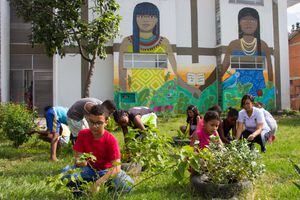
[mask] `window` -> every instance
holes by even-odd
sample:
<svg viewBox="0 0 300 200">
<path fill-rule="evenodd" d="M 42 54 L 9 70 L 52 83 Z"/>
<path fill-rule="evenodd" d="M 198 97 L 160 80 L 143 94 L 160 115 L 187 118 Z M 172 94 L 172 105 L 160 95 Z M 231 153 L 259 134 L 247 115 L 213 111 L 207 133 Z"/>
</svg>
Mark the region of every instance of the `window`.
<svg viewBox="0 0 300 200">
<path fill-rule="evenodd" d="M 149 54 L 131 53 L 125 53 L 124 56 L 124 68 L 167 68 L 168 59 L 166 54 Z"/>
<path fill-rule="evenodd" d="M 265 56 L 231 56 L 231 61 L 230 59 L 231 64 L 231 68 L 238 69 L 265 69 Z"/>
<path fill-rule="evenodd" d="M 264 1 L 262 0 L 229 0 L 229 3 L 238 3 L 243 4 L 258 5 L 262 5 L 262 6 L 264 5 Z"/>
</svg>

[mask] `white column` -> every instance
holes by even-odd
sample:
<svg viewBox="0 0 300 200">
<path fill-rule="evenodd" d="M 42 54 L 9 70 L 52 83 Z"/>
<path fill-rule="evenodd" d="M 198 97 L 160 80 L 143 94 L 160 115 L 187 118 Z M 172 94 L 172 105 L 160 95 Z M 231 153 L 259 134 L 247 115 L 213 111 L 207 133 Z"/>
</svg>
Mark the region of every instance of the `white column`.
<svg viewBox="0 0 300 200">
<path fill-rule="evenodd" d="M 5 0 L 1 0 L 3 1 L 0 1 L 0 10 L 1 16 L 0 14 L 1 26 L 0 30 L 1 34 L 1 55 L 0 59 L 1 65 L 0 64 L 1 70 L 0 84 L 1 90 L 1 102 L 5 102 L 9 101 L 9 97 L 10 91 L 9 93 L 9 88 L 10 72 L 9 74 L 10 66 L 10 15 L 10 9 L 9 2 Z"/>
<path fill-rule="evenodd" d="M 53 55 L 53 106 L 57 106 L 58 104 L 58 76 L 58 59 L 60 59 L 58 54 L 54 54 L 56 55 Z M 65 76 L 69 78 L 71 77 L 68 77 L 68 75 Z"/>
<path fill-rule="evenodd" d="M 281 105 L 282 109 L 289 109 L 290 107 L 290 96 L 289 65 L 289 56 L 288 41 L 287 20 L 287 1 L 279 0 L 281 1 L 277 1 L 278 3 L 278 14 L 279 32 L 280 60 L 280 72 L 281 82 L 280 80 L 281 88 Z"/>
</svg>

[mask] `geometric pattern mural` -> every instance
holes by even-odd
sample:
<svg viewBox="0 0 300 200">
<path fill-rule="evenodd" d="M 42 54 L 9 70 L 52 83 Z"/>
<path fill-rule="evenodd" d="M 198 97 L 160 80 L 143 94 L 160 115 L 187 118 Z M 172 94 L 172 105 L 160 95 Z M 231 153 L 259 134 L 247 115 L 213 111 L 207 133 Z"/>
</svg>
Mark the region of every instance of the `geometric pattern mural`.
<svg viewBox="0 0 300 200">
<path fill-rule="evenodd" d="M 132 83 L 130 87 L 131 91 L 138 91 L 138 92 L 144 89 L 145 88 L 149 88 L 156 90 L 162 86 L 165 82 L 164 77 L 164 73 L 165 75 L 164 69 L 131 69 L 132 77 Z"/>
</svg>

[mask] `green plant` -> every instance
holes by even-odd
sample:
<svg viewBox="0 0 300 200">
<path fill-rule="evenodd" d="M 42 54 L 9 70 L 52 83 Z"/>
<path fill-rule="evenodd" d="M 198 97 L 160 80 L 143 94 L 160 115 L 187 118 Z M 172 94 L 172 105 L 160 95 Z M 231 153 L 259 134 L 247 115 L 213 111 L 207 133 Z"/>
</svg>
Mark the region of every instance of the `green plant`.
<svg viewBox="0 0 300 200">
<path fill-rule="evenodd" d="M 295 170 L 300 177 L 300 169 L 298 165 L 295 164 L 297 163 L 294 163 L 290 158 L 289 160 L 292 164 Z M 294 185 L 300 190 L 300 184 L 294 181 L 293 180 Z"/>
<path fill-rule="evenodd" d="M 213 142 L 210 143 L 209 147 L 201 150 L 199 149 L 195 152 L 192 148 L 188 147 L 184 147 L 178 154 L 177 167 L 174 174 L 178 180 L 182 180 L 184 176 L 184 171 L 190 166 L 194 170 L 200 174 L 205 174 L 207 177 L 207 181 L 212 183 L 219 184 L 225 184 L 244 181 L 244 180 L 248 180 L 252 181 L 264 171 L 264 165 L 259 162 L 258 163 L 259 155 L 257 150 L 250 150 L 247 141 L 241 140 L 243 141 L 232 141 L 228 146 L 221 147 L 217 144 Z"/>
<path fill-rule="evenodd" d="M 118 130 L 118 127 L 115 121 L 112 117 L 109 117 L 107 126 L 104 128 L 110 132 L 112 132 L 116 130 L 117 128 Z"/>
<path fill-rule="evenodd" d="M 35 129 L 36 125 L 34 122 L 34 120 L 37 116 L 35 112 L 32 112 L 27 109 L 25 105 L 8 103 L 2 106 L 2 113 L 3 111 L 2 117 L 1 128 L 7 138 L 12 141 L 14 146 L 17 147 L 21 145 L 28 140 L 30 136 L 29 133 Z"/>
<path fill-rule="evenodd" d="M 283 114 L 284 115 L 291 116 L 295 116 L 299 114 L 299 111 L 288 109 L 283 109 L 282 115 Z"/>
<path fill-rule="evenodd" d="M 135 162 L 141 164 L 148 172 L 153 173 L 159 172 L 163 171 L 170 166 L 170 154 L 173 148 L 170 144 L 170 140 L 166 137 L 158 134 L 158 129 L 150 127 L 143 131 L 136 129 L 130 129 L 128 135 L 127 133 L 126 138 L 125 155 L 129 156 L 124 160 L 128 162 L 128 158 L 131 162 Z"/>
</svg>

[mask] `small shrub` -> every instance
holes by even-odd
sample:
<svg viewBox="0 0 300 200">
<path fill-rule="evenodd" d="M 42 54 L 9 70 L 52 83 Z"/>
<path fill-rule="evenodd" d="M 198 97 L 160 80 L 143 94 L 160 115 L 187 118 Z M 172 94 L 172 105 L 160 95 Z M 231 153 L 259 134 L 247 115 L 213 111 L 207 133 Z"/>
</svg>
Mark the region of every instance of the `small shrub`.
<svg viewBox="0 0 300 200">
<path fill-rule="evenodd" d="M 108 132 L 113 132 L 117 130 L 118 128 L 118 126 L 115 121 L 112 117 L 109 117 L 108 119 L 108 123 L 106 127 L 106 130 L 110 131 Z"/>
<path fill-rule="evenodd" d="M 12 141 L 14 146 L 17 147 L 21 145 L 28 140 L 30 136 L 29 133 L 35 129 L 35 126 L 34 119 L 37 115 L 35 113 L 28 110 L 27 109 L 24 105 L 8 103 L 9 104 L 4 104 L 2 105 L 1 128 L 6 138 L 7 138 Z"/>
<path fill-rule="evenodd" d="M 144 131 L 137 129 L 130 129 L 129 132 L 126 136 L 126 144 L 125 151 L 123 159 L 125 162 L 129 161 L 141 164 L 148 172 L 153 173 L 161 172 L 167 169 L 170 165 L 171 158 L 170 155 L 172 152 L 172 147 L 170 144 L 171 141 L 166 137 L 158 134 L 158 129 L 150 127 Z"/>
<path fill-rule="evenodd" d="M 252 181 L 264 171 L 264 165 L 258 162 L 259 156 L 260 156 L 257 150 L 250 150 L 248 146 L 248 142 L 243 140 L 244 141 L 233 141 L 228 145 L 224 147 L 221 147 L 216 144 L 211 142 L 208 148 L 200 150 L 197 152 L 194 151 L 192 147 L 185 146 L 179 153 L 177 163 L 177 168 L 174 173 L 175 177 L 179 180 L 182 180 L 184 176 L 184 173 L 189 166 L 194 170 L 200 174 L 205 174 L 207 177 L 207 181 L 212 183 L 219 184 L 225 184 L 239 182 L 248 180 Z"/>
</svg>

